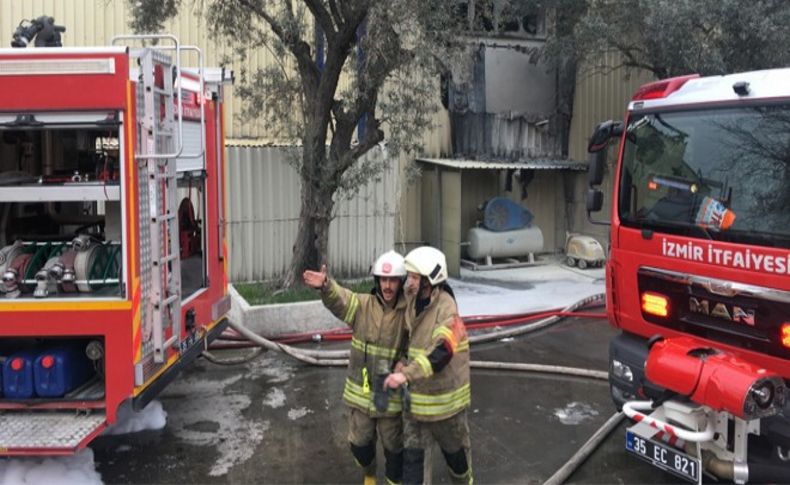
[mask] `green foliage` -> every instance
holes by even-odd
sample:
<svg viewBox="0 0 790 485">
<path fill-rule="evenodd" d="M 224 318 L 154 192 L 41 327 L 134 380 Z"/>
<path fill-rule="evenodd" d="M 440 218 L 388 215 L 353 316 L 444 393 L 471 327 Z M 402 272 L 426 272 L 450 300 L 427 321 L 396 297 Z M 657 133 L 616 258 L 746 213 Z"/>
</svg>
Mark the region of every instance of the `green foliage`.
<svg viewBox="0 0 790 485">
<path fill-rule="evenodd" d="M 234 285 L 239 294 L 251 305 L 260 305 L 298 302 L 320 300 L 320 293 L 315 289 L 304 287 L 297 287 L 286 289 L 276 283 L 268 282 L 262 283 L 240 283 Z M 357 293 L 368 293 L 373 287 L 373 279 L 366 279 L 339 283 Z"/>
<path fill-rule="evenodd" d="M 712 75 L 784 66 L 790 64 L 790 50 L 785 48 L 790 41 L 790 2 L 783 0 L 760 0 L 749 2 L 738 0 L 556 0 L 548 1 L 573 7 L 576 12 L 585 12 L 577 18 L 571 17 L 573 28 L 567 35 L 555 38 L 564 50 L 575 52 L 591 64 L 603 59 L 606 52 L 616 51 L 623 55 L 623 64 L 627 67 L 649 70 L 659 79 L 691 73 Z"/>
<path fill-rule="evenodd" d="M 127 0 L 131 13 L 131 19 L 130 26 L 135 32 L 142 33 L 148 33 L 160 31 L 165 21 L 170 18 L 174 17 L 177 13 L 180 6 L 180 0 Z"/>
<path fill-rule="evenodd" d="M 458 30 L 452 12 L 457 0 L 192 0 L 201 4 L 213 40 L 230 44 L 240 70 L 235 92 L 241 97 L 244 107 L 242 114 L 247 121 L 266 121 L 268 126 L 282 133 L 302 147 L 301 157 L 291 160 L 300 175 L 302 208 L 292 260 L 284 280 L 287 286 L 295 285 L 305 267 L 315 267 L 326 261 L 329 223 L 337 196 L 353 196 L 368 181 L 376 177 L 403 151 L 419 151 L 424 131 L 430 126 L 434 107 L 439 103 L 438 74 L 447 70 L 459 45 Z M 155 30 L 178 11 L 180 1 L 127 0 L 135 18 L 132 27 L 138 30 Z M 276 63 L 252 69 L 246 60 L 252 51 L 261 48 L 268 49 Z M 362 156 L 386 140 L 385 156 L 367 159 Z M 364 135 L 356 135 L 358 125 L 363 127 Z"/>
</svg>

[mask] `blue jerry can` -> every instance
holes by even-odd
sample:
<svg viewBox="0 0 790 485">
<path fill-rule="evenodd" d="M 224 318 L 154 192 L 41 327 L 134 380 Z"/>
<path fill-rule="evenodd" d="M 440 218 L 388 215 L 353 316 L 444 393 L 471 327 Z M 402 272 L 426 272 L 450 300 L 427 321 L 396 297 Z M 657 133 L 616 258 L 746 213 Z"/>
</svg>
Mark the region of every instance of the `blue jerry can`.
<svg viewBox="0 0 790 485">
<path fill-rule="evenodd" d="M 87 357 L 82 347 L 76 346 L 53 348 L 40 352 L 34 363 L 34 378 L 36 394 L 41 397 L 62 397 L 67 393 L 75 389 L 87 381 L 93 374 L 92 362 Z"/>
<path fill-rule="evenodd" d="M 3 366 L 3 392 L 6 398 L 13 399 L 25 399 L 34 397 L 33 362 L 36 356 L 35 352 L 31 350 L 25 350 L 14 353 L 8 357 Z"/>
</svg>

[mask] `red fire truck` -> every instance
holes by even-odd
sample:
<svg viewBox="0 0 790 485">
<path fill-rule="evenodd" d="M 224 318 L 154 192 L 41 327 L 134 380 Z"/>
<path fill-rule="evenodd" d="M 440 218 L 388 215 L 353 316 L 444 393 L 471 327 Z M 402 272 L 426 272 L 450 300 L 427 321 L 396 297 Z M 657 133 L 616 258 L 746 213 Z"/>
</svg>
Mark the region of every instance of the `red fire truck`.
<svg viewBox="0 0 790 485">
<path fill-rule="evenodd" d="M 110 47 L 82 48 L 37 47 L 0 49 L 0 349 L 0 455 L 70 454 L 84 447 L 116 419 L 118 407 L 127 400 L 139 411 L 226 327 L 230 301 L 227 289 L 227 251 L 224 228 L 223 86 L 231 81 L 230 71 L 204 68 L 202 54 L 196 47 L 181 45 L 174 36 L 118 36 Z M 181 62 L 188 57 L 200 65 L 188 70 Z"/>
<path fill-rule="evenodd" d="M 606 147 L 611 138 L 619 138 L 619 150 L 613 176 L 610 257 L 606 267 L 608 319 L 622 332 L 610 343 L 610 391 L 615 402 L 633 422 L 626 432 L 626 450 L 681 478 L 700 482 L 705 474 L 738 483 L 755 482 L 790 483 L 790 407 L 787 403 L 787 383 L 790 378 L 790 68 L 701 78 L 693 75 L 658 81 L 641 87 L 630 102 L 624 121 L 598 124 L 590 142 L 588 213 L 601 210 Z"/>
</svg>

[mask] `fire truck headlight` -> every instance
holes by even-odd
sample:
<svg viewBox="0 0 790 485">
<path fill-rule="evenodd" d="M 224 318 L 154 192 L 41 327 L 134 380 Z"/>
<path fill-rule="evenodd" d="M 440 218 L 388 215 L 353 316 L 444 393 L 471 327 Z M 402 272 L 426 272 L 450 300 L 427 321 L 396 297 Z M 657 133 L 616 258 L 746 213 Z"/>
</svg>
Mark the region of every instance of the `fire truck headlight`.
<svg viewBox="0 0 790 485">
<path fill-rule="evenodd" d="M 785 386 L 781 379 L 774 377 L 770 377 L 757 380 L 752 385 L 744 402 L 744 417 L 748 419 L 762 418 L 775 415 L 783 411 L 785 400 Z"/>
<path fill-rule="evenodd" d="M 612 361 L 612 374 L 617 377 L 625 380 L 629 382 L 633 382 L 633 373 L 630 367 L 618 360 L 614 359 Z"/>
</svg>

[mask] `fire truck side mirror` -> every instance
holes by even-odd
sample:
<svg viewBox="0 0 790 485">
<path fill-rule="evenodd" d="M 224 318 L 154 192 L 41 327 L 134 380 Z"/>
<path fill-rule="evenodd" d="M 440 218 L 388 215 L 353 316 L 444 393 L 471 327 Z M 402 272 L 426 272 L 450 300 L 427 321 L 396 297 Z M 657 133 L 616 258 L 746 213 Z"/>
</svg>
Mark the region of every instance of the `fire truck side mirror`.
<svg viewBox="0 0 790 485">
<path fill-rule="evenodd" d="M 588 213 L 597 212 L 601 210 L 603 206 L 603 194 L 600 190 L 593 188 L 589 188 L 587 194 L 586 202 L 586 206 Z"/>
<path fill-rule="evenodd" d="M 600 186 L 603 181 L 607 150 L 604 150 L 594 152 L 589 154 L 588 169 L 588 187 Z"/>
<path fill-rule="evenodd" d="M 596 126 L 588 144 L 588 152 L 591 153 L 602 151 L 606 148 L 608 143 L 611 138 L 618 137 L 623 134 L 624 125 L 622 121 L 617 121 L 609 120 L 599 124 Z"/>
</svg>

